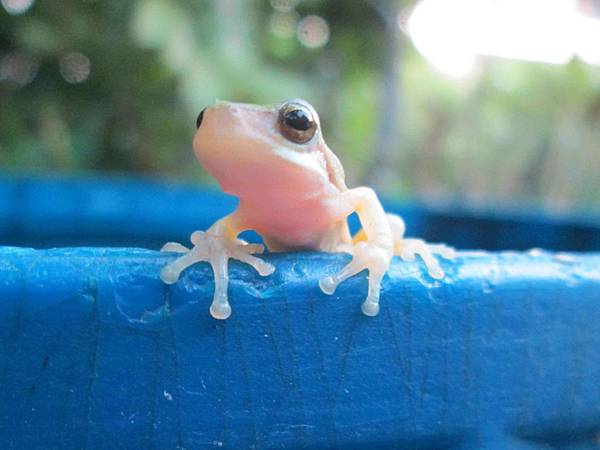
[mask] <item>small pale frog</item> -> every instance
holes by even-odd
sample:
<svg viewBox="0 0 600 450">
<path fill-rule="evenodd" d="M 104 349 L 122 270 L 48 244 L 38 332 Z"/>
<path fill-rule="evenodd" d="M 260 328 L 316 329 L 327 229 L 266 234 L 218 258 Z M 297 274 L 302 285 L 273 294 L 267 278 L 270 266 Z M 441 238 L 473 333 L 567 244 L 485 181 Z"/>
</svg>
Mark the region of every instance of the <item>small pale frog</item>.
<svg viewBox="0 0 600 450">
<path fill-rule="evenodd" d="M 335 275 L 322 278 L 318 284 L 324 293 L 333 294 L 338 284 L 365 269 L 369 272 L 367 297 L 362 306 L 363 313 L 369 316 L 378 315 L 381 283 L 394 254 L 408 261 L 420 256 L 432 278 L 442 279 L 444 272 L 435 258 L 436 254 L 446 258 L 453 258 L 453 249 L 444 245 L 430 245 L 419 239 L 404 238 L 405 224 L 399 216 L 385 213 L 374 191 L 366 186 L 350 189 L 345 184 L 343 166 L 324 141 L 318 115 L 312 106 L 303 100 L 291 100 L 275 106 L 219 102 L 204 109 L 198 117 L 193 146 L 198 160 L 219 183 L 224 191 L 240 198 L 239 206 L 234 212 L 219 220 L 205 232 L 197 231 L 191 235 L 192 249 L 177 243 L 166 243 L 162 251 L 183 253 L 180 257 L 162 269 L 160 278 L 167 284 L 175 283 L 184 269 L 199 261 L 209 261 L 214 272 L 215 290 L 210 312 L 215 319 L 227 319 L 232 312 L 228 297 L 228 260 L 232 258 L 250 264 L 262 277 L 274 272 L 274 266 L 253 255 L 264 252 L 264 246 L 245 242 L 237 237 L 244 230 L 254 230 L 259 234 L 270 251 L 277 252 L 309 249 L 327 252 L 347 252 L 353 259 Z M 347 217 L 356 211 L 363 228 L 353 237 L 349 232 Z"/>
</svg>

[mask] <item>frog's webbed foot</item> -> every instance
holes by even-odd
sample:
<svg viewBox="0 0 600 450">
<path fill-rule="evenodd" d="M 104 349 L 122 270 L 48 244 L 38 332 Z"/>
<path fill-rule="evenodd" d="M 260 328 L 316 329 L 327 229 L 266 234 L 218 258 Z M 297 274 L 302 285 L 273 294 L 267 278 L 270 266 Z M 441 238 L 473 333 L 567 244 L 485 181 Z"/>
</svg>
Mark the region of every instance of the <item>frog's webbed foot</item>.
<svg viewBox="0 0 600 450">
<path fill-rule="evenodd" d="M 430 276 L 435 279 L 444 279 L 445 273 L 434 255 L 438 255 L 446 259 L 454 259 L 456 250 L 443 244 L 428 244 L 424 241 L 420 239 L 402 239 L 395 244 L 395 254 L 399 255 L 404 261 L 414 261 L 417 255 L 422 259 Z"/>
<path fill-rule="evenodd" d="M 227 319 L 231 313 L 231 307 L 227 298 L 228 275 L 228 260 L 232 258 L 251 265 L 260 275 L 265 276 L 271 274 L 275 270 L 274 266 L 253 255 L 264 251 L 264 246 L 257 244 L 249 244 L 240 239 L 227 237 L 212 233 L 196 231 L 191 236 L 191 240 L 194 245 L 191 250 L 178 243 L 168 243 L 160 250 L 184 253 L 179 258 L 164 267 L 161 271 L 160 276 L 163 282 L 170 284 L 177 282 L 182 271 L 197 262 L 206 261 L 210 263 L 214 273 L 215 287 L 214 295 L 210 310 L 211 315 L 216 319 Z"/>
<path fill-rule="evenodd" d="M 392 251 L 367 242 L 360 242 L 347 249 L 349 254 L 350 252 L 353 257 L 350 263 L 343 268 L 335 275 L 322 278 L 319 282 L 319 286 L 324 293 L 330 295 L 334 293 L 338 285 L 342 282 L 365 269 L 369 270 L 368 283 L 368 295 L 361 307 L 363 314 L 370 316 L 376 316 L 379 311 L 379 302 L 381 282 L 389 266 L 392 255 Z"/>
</svg>

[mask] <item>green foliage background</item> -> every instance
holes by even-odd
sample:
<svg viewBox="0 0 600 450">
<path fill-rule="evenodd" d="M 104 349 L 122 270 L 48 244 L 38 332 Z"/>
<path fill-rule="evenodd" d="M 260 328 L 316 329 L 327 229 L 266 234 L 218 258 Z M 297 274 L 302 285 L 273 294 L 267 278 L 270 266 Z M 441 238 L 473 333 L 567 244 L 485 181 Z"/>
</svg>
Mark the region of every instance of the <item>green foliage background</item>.
<svg viewBox="0 0 600 450">
<path fill-rule="evenodd" d="M 293 11 L 298 18 L 314 13 L 326 19 L 332 32 L 328 43 L 320 49 L 304 48 L 294 34 L 279 37 L 271 31 L 272 2 L 253 0 L 72 0 L 54 1 L 38 0 L 26 14 L 12 16 L 0 8 L 0 62 L 16 54 L 35 65 L 35 77 L 28 83 L 18 83 L 0 73 L 0 168 L 7 170 L 49 171 L 125 171 L 212 182 L 195 162 L 191 148 L 195 118 L 202 107 L 218 98 L 259 103 L 274 103 L 292 97 L 304 97 L 315 105 L 322 117 L 326 139 L 345 164 L 350 184 L 373 183 L 390 197 L 449 198 L 489 205 L 514 200 L 538 203 L 558 209 L 597 208 L 600 203 L 600 69 L 575 61 L 563 67 L 487 58 L 481 60 L 476 74 L 464 80 L 449 80 L 428 65 L 402 33 L 398 54 L 397 99 L 400 113 L 393 115 L 397 136 L 384 159 L 376 153 L 381 131 L 379 125 L 387 113 L 381 100 L 388 94 L 383 78 L 390 57 L 386 50 L 386 17 L 370 1 L 300 0 Z M 61 75 L 58 62 L 68 52 L 80 52 L 89 58 L 92 72 L 84 83 L 69 85 Z M 381 0 L 390 11 L 401 11 L 412 3 Z M 377 176 L 384 169 L 389 176 Z"/>
</svg>

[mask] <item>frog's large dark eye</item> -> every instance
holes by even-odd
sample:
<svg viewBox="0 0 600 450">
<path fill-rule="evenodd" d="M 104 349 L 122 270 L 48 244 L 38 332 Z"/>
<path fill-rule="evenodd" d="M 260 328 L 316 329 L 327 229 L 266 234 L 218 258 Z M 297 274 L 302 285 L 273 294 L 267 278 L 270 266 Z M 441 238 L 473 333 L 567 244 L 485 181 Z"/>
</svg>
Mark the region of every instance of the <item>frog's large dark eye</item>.
<svg viewBox="0 0 600 450">
<path fill-rule="evenodd" d="M 203 118 L 204 113 L 206 109 L 205 107 L 199 114 L 196 121 L 196 128 L 198 129 L 201 125 Z"/>
<path fill-rule="evenodd" d="M 308 142 L 316 133 L 318 126 L 316 115 L 310 106 L 297 102 L 287 102 L 280 107 L 279 112 L 279 126 L 281 134 L 287 139 L 295 143 L 302 144 Z"/>
</svg>

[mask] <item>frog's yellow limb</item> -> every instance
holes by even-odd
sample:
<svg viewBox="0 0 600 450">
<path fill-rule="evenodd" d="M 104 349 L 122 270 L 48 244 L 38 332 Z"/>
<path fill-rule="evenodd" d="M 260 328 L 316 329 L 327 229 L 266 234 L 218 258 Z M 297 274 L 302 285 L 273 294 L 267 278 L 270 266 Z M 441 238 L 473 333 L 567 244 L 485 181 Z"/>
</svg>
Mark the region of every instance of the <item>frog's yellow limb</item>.
<svg viewBox="0 0 600 450">
<path fill-rule="evenodd" d="M 265 276 L 271 274 L 275 270 L 274 266 L 252 255 L 264 251 L 264 245 L 250 244 L 236 237 L 245 229 L 239 217 L 239 213 L 235 212 L 214 223 L 206 232 L 197 231 L 191 234 L 192 249 L 188 249 L 184 246 L 173 242 L 165 244 L 160 251 L 171 251 L 185 254 L 163 268 L 160 275 L 164 283 L 171 284 L 177 282 L 182 271 L 197 262 L 208 261 L 211 265 L 214 274 L 215 290 L 210 312 L 215 319 L 227 319 L 231 313 L 231 307 L 229 303 L 227 294 L 228 282 L 228 260 L 233 258 L 251 265 L 260 275 Z"/>
<path fill-rule="evenodd" d="M 450 259 L 454 258 L 455 253 L 454 249 L 442 244 L 429 244 L 420 239 L 404 238 L 405 226 L 404 222 L 399 216 L 392 214 L 387 214 L 387 218 L 391 229 L 394 241 L 394 254 L 399 256 L 406 261 L 413 261 L 417 255 L 422 259 L 430 276 L 436 279 L 441 279 L 446 275 L 434 255 L 438 255 L 446 259 Z M 358 243 L 366 240 L 366 233 L 362 228 L 353 238 L 353 243 Z"/>
<path fill-rule="evenodd" d="M 370 188 L 360 187 L 342 193 L 342 201 L 347 202 L 349 209 L 349 213 L 357 212 L 365 234 L 366 240 L 350 245 L 345 245 L 340 248 L 352 255 L 351 262 L 334 275 L 323 278 L 318 282 L 322 291 L 327 294 L 333 294 L 340 283 L 352 276 L 365 269 L 369 270 L 368 283 L 369 281 L 367 297 L 361 307 L 364 314 L 370 316 L 378 315 L 381 282 L 388 269 L 393 253 L 393 240 L 392 231 L 384 211 L 374 191 Z"/>
</svg>

